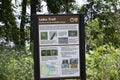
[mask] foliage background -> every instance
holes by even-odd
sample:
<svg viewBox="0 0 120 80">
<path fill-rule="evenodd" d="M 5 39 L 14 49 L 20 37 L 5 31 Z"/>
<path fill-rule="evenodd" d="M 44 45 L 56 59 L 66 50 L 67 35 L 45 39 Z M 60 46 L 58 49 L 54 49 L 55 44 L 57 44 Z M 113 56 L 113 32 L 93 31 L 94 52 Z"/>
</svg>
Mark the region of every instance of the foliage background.
<svg viewBox="0 0 120 80">
<path fill-rule="evenodd" d="M 82 13 L 86 14 L 85 15 L 85 33 L 86 37 L 85 42 L 86 42 L 85 46 L 86 50 L 86 74 L 87 80 L 120 80 L 120 0 L 87 0 L 87 1 L 84 5 L 80 6 L 76 3 L 75 4 L 75 0 L 23 0 L 19 2 L 18 0 L 4 0 L 0 0 L 0 33 L 1 31 L 0 38 L 0 80 L 33 80 L 34 78 L 34 73 L 33 67 L 34 69 L 33 54 L 33 36 L 32 19 L 33 21 L 32 15 L 38 13 L 42 12 L 42 6 L 43 8 L 42 1 L 46 2 L 46 5 L 48 12 L 47 14 L 63 14 L 67 13 L 69 14 L 73 14 L 76 12 L 77 14 Z M 13 5 L 12 1 L 16 2 Z M 30 12 L 26 12 L 29 10 L 27 10 L 29 8 Z M 75 79 L 70 79 L 73 80 L 77 80 Z M 9 43 L 13 43 L 12 45 Z M 19 9 L 18 11 L 16 10 Z"/>
</svg>

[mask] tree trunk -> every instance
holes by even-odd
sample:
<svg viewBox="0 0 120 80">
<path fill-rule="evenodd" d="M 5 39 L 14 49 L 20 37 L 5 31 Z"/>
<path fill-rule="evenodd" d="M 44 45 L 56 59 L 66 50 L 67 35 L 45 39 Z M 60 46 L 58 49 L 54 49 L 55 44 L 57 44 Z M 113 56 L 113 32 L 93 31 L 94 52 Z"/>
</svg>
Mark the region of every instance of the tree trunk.
<svg viewBox="0 0 120 80">
<path fill-rule="evenodd" d="M 27 0 L 23 0 L 22 5 L 22 11 L 21 16 L 22 14 L 21 18 L 20 29 L 20 44 L 21 46 L 25 46 L 25 29 L 24 31 L 25 24 L 26 14 L 26 10 Z"/>
<path fill-rule="evenodd" d="M 30 42 L 33 42 L 33 21 L 32 23 L 33 20 L 32 15 L 35 14 L 36 14 L 36 8 L 38 1 L 39 0 L 31 0 L 31 21 L 30 34 Z"/>
</svg>

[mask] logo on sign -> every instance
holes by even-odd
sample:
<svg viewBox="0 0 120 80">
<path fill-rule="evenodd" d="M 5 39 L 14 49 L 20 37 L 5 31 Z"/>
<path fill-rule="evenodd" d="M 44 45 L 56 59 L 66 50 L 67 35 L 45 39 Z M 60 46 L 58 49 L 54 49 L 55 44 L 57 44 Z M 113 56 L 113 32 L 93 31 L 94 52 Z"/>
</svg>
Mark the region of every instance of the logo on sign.
<svg viewBox="0 0 120 80">
<path fill-rule="evenodd" d="M 70 22 L 78 22 L 78 18 L 70 18 Z"/>
</svg>

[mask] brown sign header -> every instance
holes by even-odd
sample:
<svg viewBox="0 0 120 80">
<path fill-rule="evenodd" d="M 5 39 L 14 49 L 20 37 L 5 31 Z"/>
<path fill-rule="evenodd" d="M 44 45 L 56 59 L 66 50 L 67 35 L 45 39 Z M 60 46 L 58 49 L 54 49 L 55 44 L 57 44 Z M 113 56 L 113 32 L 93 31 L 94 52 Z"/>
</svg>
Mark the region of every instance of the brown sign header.
<svg viewBox="0 0 120 80">
<path fill-rule="evenodd" d="M 54 16 L 42 15 L 43 16 L 38 16 L 38 24 L 74 24 L 79 23 L 79 16 L 77 15 L 71 15 L 73 16 L 69 15 L 65 16 L 67 15 L 58 16 Z"/>
</svg>

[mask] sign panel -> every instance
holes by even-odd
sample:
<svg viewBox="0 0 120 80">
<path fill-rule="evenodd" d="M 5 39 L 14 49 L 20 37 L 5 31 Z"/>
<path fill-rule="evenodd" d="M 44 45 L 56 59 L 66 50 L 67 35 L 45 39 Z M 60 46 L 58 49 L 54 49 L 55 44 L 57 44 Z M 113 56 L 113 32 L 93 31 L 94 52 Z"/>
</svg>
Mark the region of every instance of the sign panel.
<svg viewBox="0 0 120 80">
<path fill-rule="evenodd" d="M 42 79 L 46 79 L 50 80 L 52 78 L 80 78 L 81 74 L 81 61 L 80 56 L 81 58 L 80 51 L 80 15 L 41 15 L 37 16 L 37 27 L 35 31 L 37 31 L 38 47 L 37 51 L 34 52 L 37 52 L 38 50 L 38 56 L 39 56 L 37 61 L 39 61 L 40 62 L 36 65 L 39 71 L 37 71 L 39 75 L 39 79 L 42 80 Z M 35 59 L 34 61 L 36 62 Z"/>
</svg>

